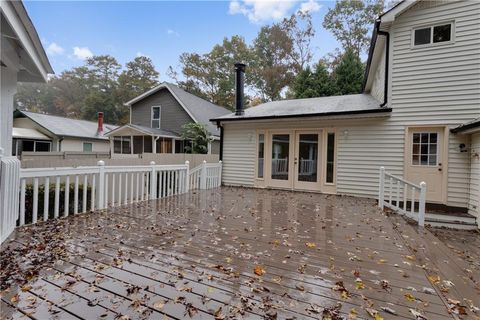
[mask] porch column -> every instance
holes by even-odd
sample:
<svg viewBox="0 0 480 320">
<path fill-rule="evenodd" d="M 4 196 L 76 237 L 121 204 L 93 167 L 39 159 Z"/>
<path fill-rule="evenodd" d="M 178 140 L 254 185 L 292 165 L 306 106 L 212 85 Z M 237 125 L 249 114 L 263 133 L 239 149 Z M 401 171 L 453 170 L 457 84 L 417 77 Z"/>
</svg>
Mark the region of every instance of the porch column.
<svg viewBox="0 0 480 320">
<path fill-rule="evenodd" d="M 176 139 L 172 138 L 172 153 L 175 154 L 176 152 Z"/>
<path fill-rule="evenodd" d="M 152 136 L 153 140 L 152 138 L 152 153 L 156 154 L 157 152 L 156 147 L 156 143 L 159 138 L 159 136 Z"/>
<path fill-rule="evenodd" d="M 130 139 L 130 145 L 131 153 L 129 154 L 133 155 L 134 154 L 133 151 L 133 137 L 131 134 Z"/>
<path fill-rule="evenodd" d="M 207 154 L 211 154 L 212 150 L 212 143 L 209 139 L 208 144 L 208 149 Z"/>
</svg>

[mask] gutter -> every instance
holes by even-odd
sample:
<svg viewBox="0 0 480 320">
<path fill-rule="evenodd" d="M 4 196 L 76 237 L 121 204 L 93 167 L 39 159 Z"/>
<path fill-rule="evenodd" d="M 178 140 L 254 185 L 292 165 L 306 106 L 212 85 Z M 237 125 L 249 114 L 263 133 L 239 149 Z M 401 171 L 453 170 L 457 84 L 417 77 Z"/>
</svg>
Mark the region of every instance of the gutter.
<svg viewBox="0 0 480 320">
<path fill-rule="evenodd" d="M 221 126 L 221 122 L 234 121 L 264 120 L 274 119 L 295 118 L 317 117 L 321 117 L 343 115 L 371 114 L 380 113 L 384 113 L 391 112 L 393 109 L 385 107 L 383 108 L 363 110 L 357 110 L 344 112 L 342 111 L 337 111 L 322 113 L 299 114 L 293 115 L 278 115 L 268 116 L 246 117 L 240 117 L 224 118 L 210 119 L 210 121 L 217 123 L 217 126 Z"/>
<path fill-rule="evenodd" d="M 469 130 L 472 129 L 480 128 L 480 120 L 468 124 L 459 126 L 450 130 L 450 132 L 455 134 L 457 133 L 461 133 Z"/>
</svg>

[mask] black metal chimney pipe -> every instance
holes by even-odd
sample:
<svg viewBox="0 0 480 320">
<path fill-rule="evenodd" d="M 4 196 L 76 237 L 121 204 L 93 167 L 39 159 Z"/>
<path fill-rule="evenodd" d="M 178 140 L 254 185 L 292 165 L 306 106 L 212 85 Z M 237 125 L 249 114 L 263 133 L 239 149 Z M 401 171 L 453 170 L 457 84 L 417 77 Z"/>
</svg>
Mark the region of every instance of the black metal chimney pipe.
<svg viewBox="0 0 480 320">
<path fill-rule="evenodd" d="M 240 116 L 244 114 L 244 82 L 245 74 L 244 76 L 246 65 L 242 63 L 235 63 L 235 68 L 236 98 L 236 108 L 235 115 Z"/>
</svg>

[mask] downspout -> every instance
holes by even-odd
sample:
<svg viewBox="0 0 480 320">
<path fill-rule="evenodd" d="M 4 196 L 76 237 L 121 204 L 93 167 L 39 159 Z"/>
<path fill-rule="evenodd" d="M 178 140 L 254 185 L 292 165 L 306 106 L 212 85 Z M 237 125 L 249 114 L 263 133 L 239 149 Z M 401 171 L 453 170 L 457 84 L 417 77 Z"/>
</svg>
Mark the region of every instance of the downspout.
<svg viewBox="0 0 480 320">
<path fill-rule="evenodd" d="M 220 131 L 220 139 L 219 156 L 219 160 L 222 161 L 223 159 L 223 148 L 224 134 L 224 130 L 223 126 L 219 123 L 217 122 L 218 127 L 219 125 Z"/>
<path fill-rule="evenodd" d="M 378 35 L 385 36 L 386 38 L 386 46 L 385 55 L 386 53 L 385 62 L 385 71 L 384 92 L 384 100 L 380 107 L 384 107 L 387 105 L 388 101 L 388 92 L 389 80 L 388 82 L 389 76 L 389 61 L 390 41 L 390 36 L 389 32 L 383 31 L 378 30 L 377 33 Z"/>
</svg>

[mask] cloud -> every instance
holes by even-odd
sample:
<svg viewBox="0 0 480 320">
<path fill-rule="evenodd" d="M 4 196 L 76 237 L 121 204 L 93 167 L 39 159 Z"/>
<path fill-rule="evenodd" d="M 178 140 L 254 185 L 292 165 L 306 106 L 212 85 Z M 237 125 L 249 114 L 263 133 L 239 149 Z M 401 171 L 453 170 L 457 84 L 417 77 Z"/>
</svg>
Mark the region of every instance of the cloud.
<svg viewBox="0 0 480 320">
<path fill-rule="evenodd" d="M 73 54 L 77 59 L 84 60 L 93 56 L 93 54 L 89 48 L 87 47 L 74 47 L 73 50 Z"/>
<path fill-rule="evenodd" d="M 47 54 L 52 55 L 59 55 L 63 54 L 65 50 L 60 46 L 54 42 L 52 42 L 47 48 L 46 50 Z"/>
<path fill-rule="evenodd" d="M 136 53 L 136 57 L 144 57 L 151 58 L 149 56 L 139 51 Z"/>
<path fill-rule="evenodd" d="M 179 33 L 171 29 L 168 29 L 167 32 L 168 35 L 173 36 L 179 37 L 180 35 Z"/>
<path fill-rule="evenodd" d="M 241 0 L 231 0 L 229 7 L 229 14 L 233 15 L 238 14 L 243 14 L 248 18 L 250 22 L 257 23 L 264 22 L 272 20 L 279 20 L 285 17 L 289 12 L 295 4 L 295 0 Z"/>
<path fill-rule="evenodd" d="M 317 2 L 314 0 L 309 0 L 309 1 L 302 3 L 299 9 L 300 12 L 306 13 L 310 13 L 319 11 L 321 9 L 322 5 L 321 5 Z"/>
</svg>

